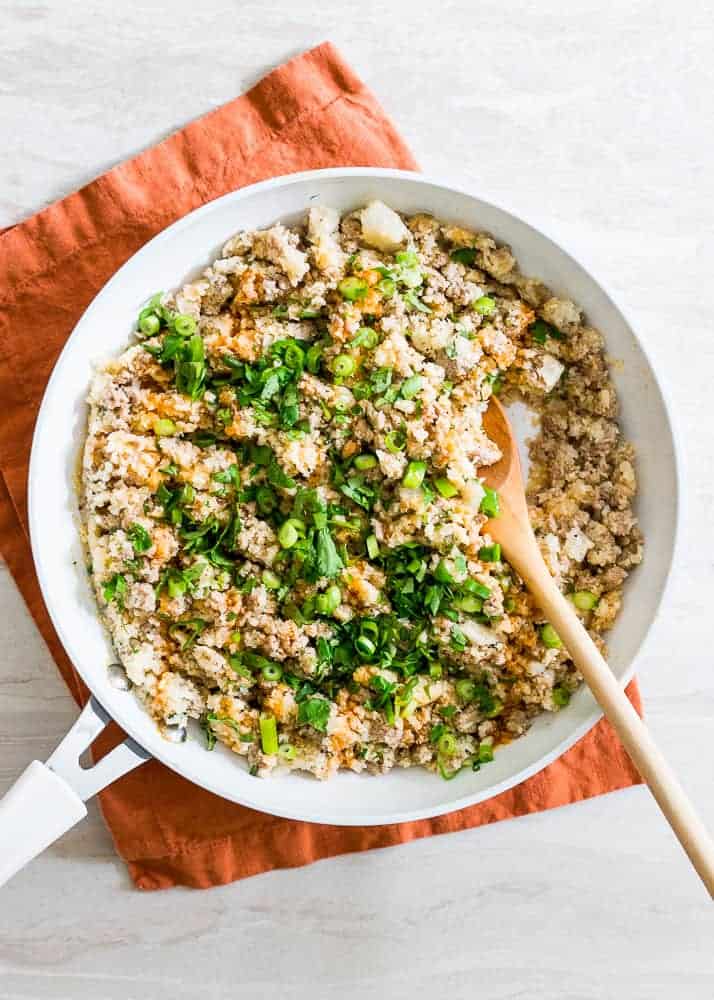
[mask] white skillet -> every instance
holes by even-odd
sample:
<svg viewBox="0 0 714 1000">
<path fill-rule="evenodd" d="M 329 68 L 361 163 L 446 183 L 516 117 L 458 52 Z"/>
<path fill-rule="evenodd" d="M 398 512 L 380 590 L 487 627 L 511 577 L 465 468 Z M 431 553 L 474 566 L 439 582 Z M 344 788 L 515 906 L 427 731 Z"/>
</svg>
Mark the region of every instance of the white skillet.
<svg viewBox="0 0 714 1000">
<path fill-rule="evenodd" d="M 496 752 L 495 761 L 476 773 L 466 770 L 448 783 L 420 769 L 396 769 L 381 778 L 345 773 L 326 783 L 293 773 L 262 780 L 250 776 L 241 760 L 220 745 L 209 753 L 197 728 L 183 744 L 165 741 L 132 693 L 114 688 L 107 668 L 116 658 L 98 618 L 79 539 L 74 473 L 85 426 L 85 396 L 95 365 L 126 347 L 139 308 L 152 292 L 173 288 L 200 271 L 229 236 L 239 229 L 264 227 L 278 220 L 298 221 L 314 199 L 345 212 L 377 197 L 402 212 L 427 211 L 438 218 L 489 231 L 512 247 L 523 272 L 543 279 L 555 292 L 574 299 L 606 337 L 608 354 L 619 361 L 613 373 L 620 396 L 624 432 L 636 444 L 640 490 L 637 512 L 646 537 L 646 561 L 628 580 L 623 611 L 610 637 L 610 666 L 623 685 L 632 677 L 637 656 L 662 599 L 674 553 L 679 516 L 680 476 L 669 409 L 644 347 L 617 306 L 592 276 L 554 241 L 505 210 L 465 192 L 412 173 L 384 169 L 340 168 L 289 175 L 244 188 L 203 206 L 160 233 L 129 260 L 104 287 L 81 318 L 55 366 L 37 419 L 29 472 L 29 515 L 33 555 L 44 598 L 61 641 L 94 697 L 46 764 L 33 761 L 0 803 L 0 884 L 86 814 L 85 800 L 152 755 L 188 779 L 225 798 L 268 813 L 313 822 L 353 825 L 379 825 L 434 816 L 488 799 L 536 773 L 568 749 L 596 723 L 602 714 L 587 689 L 581 689 L 562 712 L 540 716 L 526 736 Z M 92 769 L 82 770 L 76 758 L 112 717 L 130 737 Z"/>
</svg>

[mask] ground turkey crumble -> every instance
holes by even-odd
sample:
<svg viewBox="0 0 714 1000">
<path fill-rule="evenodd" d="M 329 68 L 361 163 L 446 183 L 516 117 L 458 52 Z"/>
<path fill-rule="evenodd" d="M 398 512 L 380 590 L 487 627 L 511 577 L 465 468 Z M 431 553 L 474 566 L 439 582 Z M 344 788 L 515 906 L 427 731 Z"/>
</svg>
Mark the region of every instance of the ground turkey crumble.
<svg viewBox="0 0 714 1000">
<path fill-rule="evenodd" d="M 483 487 L 477 471 L 500 457 L 480 423 L 491 395 L 524 400 L 542 415 L 539 437 L 531 444 L 530 515 L 545 558 L 561 589 L 570 596 L 598 645 L 618 614 L 626 575 L 642 558 L 642 539 L 631 507 L 636 489 L 633 451 L 617 427 L 617 401 L 598 332 L 587 325 L 577 304 L 553 296 L 539 281 L 522 276 L 510 251 L 489 236 L 418 215 L 405 219 L 378 201 L 341 218 L 328 206 L 312 206 L 303 227 L 237 233 L 202 276 L 172 295 L 156 295 L 139 314 L 136 343 L 98 373 L 91 388 L 82 480 L 82 511 L 98 603 L 127 678 L 168 737 L 183 739 L 189 718 L 201 721 L 208 750 L 220 741 L 245 758 L 252 773 L 264 777 L 278 765 L 327 778 L 341 768 L 379 772 L 416 763 L 450 778 L 464 766 L 478 767 L 492 759 L 495 747 L 524 733 L 535 716 L 564 708 L 580 679 L 566 651 L 488 535 L 487 522 L 498 499 Z"/>
</svg>

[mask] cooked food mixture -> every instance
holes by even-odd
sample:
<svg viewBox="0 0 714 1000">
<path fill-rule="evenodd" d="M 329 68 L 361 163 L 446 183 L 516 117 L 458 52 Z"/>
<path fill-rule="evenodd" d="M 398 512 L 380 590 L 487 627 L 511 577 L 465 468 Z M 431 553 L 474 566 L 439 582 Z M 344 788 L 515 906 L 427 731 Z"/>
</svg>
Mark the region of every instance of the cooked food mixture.
<svg viewBox="0 0 714 1000">
<path fill-rule="evenodd" d="M 378 201 L 340 218 L 330 207 L 314 205 L 303 226 L 237 233 L 201 277 L 171 295 L 156 294 L 138 316 L 137 343 L 102 369 L 93 383 L 82 479 L 82 506 L 96 596 L 128 681 L 169 739 L 185 739 L 189 718 L 201 722 L 208 751 L 220 741 L 245 758 L 251 773 L 264 777 L 279 766 L 327 778 L 341 768 L 383 773 L 395 766 L 421 765 L 448 778 L 491 761 L 496 747 L 523 734 L 538 713 L 563 710 L 581 680 L 569 656 L 488 533 L 488 521 L 499 514 L 499 497 L 478 476 L 500 454 L 481 426 L 490 395 L 523 400 L 542 414 L 540 432 L 531 446 L 530 513 L 547 564 L 599 645 L 619 610 L 625 576 L 642 557 L 641 537 L 631 507 L 636 488 L 632 448 L 619 434 L 616 400 L 599 333 L 585 323 L 579 307 L 520 273 L 511 252 L 488 235 L 419 215 L 405 219 Z"/>
</svg>

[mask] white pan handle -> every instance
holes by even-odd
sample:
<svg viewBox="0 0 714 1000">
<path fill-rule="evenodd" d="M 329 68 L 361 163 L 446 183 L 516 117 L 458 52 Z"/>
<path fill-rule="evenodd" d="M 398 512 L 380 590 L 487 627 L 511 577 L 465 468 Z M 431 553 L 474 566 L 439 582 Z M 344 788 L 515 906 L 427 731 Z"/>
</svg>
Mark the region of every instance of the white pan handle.
<svg viewBox="0 0 714 1000">
<path fill-rule="evenodd" d="M 44 764 L 35 759 L 26 769 L 0 801 L 0 886 L 37 855 L 85 816 L 87 812 L 86 806 L 65 781 L 59 777 Z"/>
<path fill-rule="evenodd" d="M 111 719 L 95 698 L 91 698 L 72 728 L 45 764 L 34 760 L 0 801 L 0 886 L 59 837 L 87 815 L 85 800 L 119 777 L 149 759 L 150 755 L 131 739 L 127 739 L 91 768 L 82 768 L 78 758 Z"/>
</svg>

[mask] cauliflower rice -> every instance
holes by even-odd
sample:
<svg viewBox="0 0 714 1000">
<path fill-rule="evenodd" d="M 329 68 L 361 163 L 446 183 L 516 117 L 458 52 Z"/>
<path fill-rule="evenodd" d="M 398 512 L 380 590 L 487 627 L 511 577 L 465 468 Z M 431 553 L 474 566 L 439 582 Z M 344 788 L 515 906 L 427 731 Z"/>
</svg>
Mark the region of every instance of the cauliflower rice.
<svg viewBox="0 0 714 1000">
<path fill-rule="evenodd" d="M 491 394 L 524 401 L 541 414 L 541 429 L 532 444 L 528 496 L 532 523 L 549 568 L 599 644 L 618 613 L 626 574 L 642 559 L 642 539 L 631 507 L 636 488 L 632 446 L 622 439 L 601 338 L 574 303 L 555 297 L 537 280 L 521 275 L 509 248 L 488 236 L 420 215 L 405 219 L 378 201 L 343 217 L 327 206 L 312 206 L 303 227 L 237 233 L 201 277 L 171 295 L 156 295 L 139 314 L 136 343 L 96 374 L 89 396 L 89 425 L 82 470 L 82 514 L 97 600 L 127 679 L 168 738 L 185 739 L 188 719 L 199 719 L 209 751 L 219 741 L 246 758 L 252 774 L 266 776 L 278 765 L 327 778 L 341 768 L 373 773 L 419 764 L 446 777 L 492 760 L 494 748 L 523 734 L 537 714 L 562 710 L 581 680 L 566 650 L 488 534 L 488 518 L 497 514 L 498 496 L 484 487 L 478 471 L 500 457 L 480 423 Z"/>
</svg>

